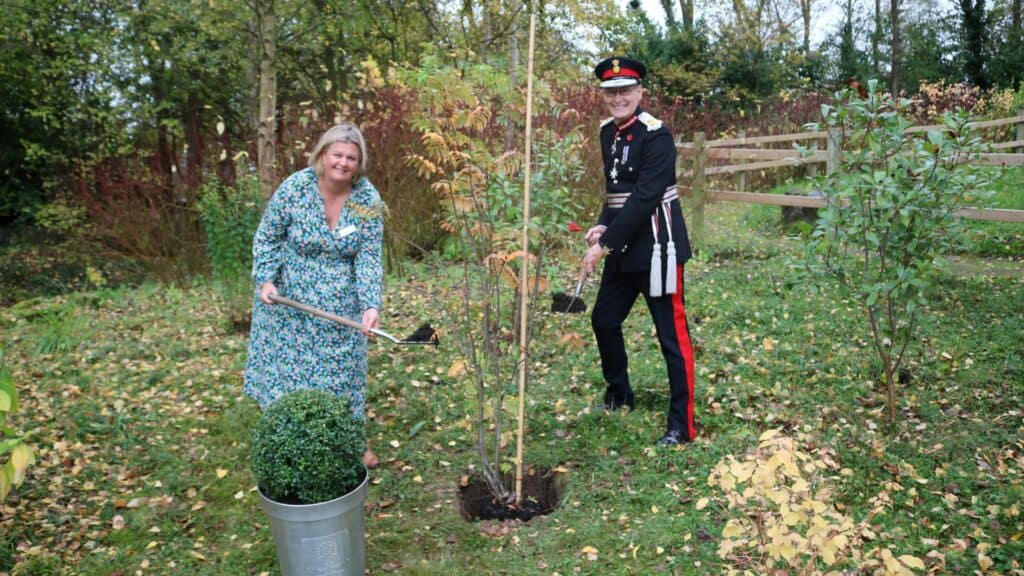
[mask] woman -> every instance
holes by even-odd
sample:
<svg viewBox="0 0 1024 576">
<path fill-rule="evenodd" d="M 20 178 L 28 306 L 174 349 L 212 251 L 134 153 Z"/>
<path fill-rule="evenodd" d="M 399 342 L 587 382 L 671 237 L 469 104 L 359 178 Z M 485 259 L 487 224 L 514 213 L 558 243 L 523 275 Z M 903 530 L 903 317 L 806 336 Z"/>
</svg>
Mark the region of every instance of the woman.
<svg viewBox="0 0 1024 576">
<path fill-rule="evenodd" d="M 265 408 L 286 393 L 302 388 L 320 388 L 350 398 L 357 417 L 364 417 L 367 358 L 367 338 L 370 329 L 378 328 L 382 286 L 381 252 L 383 231 L 383 204 L 377 191 L 365 176 L 367 162 L 366 145 L 360 130 L 352 124 L 340 124 L 323 133 L 309 158 L 309 167 L 291 175 L 282 183 L 269 202 L 255 236 L 253 274 L 257 289 L 253 310 L 251 334 L 243 391 Z M 275 306 L 270 297 L 278 294 L 338 315 L 361 319 L 362 332 L 283 306 Z M 368 467 L 375 467 L 379 460 L 368 448 L 363 459 Z"/>
</svg>

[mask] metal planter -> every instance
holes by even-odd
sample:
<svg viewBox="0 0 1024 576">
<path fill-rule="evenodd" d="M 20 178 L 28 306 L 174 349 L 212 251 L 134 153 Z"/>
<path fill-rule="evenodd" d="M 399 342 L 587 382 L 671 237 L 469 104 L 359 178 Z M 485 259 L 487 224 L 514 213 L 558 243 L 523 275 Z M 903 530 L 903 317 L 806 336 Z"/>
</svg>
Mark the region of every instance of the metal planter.
<svg viewBox="0 0 1024 576">
<path fill-rule="evenodd" d="M 356 489 L 336 499 L 316 504 L 298 505 L 279 503 L 268 498 L 260 491 L 263 509 L 269 516 L 283 576 L 362 576 L 365 571 L 365 549 L 364 504 L 367 492 L 369 474 L 364 474 L 364 480 Z"/>
</svg>

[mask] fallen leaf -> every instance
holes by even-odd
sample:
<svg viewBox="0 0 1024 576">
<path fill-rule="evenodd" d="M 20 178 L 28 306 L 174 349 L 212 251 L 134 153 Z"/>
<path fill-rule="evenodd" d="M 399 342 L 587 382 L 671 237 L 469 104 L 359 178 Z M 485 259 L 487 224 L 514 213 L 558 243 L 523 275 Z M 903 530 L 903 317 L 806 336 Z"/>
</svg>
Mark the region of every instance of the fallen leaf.
<svg viewBox="0 0 1024 576">
<path fill-rule="evenodd" d="M 447 378 L 457 378 L 465 374 L 466 370 L 466 361 L 458 360 L 451 365 L 447 372 Z"/>
</svg>

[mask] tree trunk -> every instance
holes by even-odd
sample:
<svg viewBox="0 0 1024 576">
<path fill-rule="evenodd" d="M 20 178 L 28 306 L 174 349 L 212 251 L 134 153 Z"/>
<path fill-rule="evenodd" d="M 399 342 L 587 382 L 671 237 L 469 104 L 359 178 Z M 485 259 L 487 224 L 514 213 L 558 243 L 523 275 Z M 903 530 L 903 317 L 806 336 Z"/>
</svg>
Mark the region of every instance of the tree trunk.
<svg viewBox="0 0 1024 576">
<path fill-rule="evenodd" d="M 510 75 L 515 76 L 521 63 L 521 55 L 518 40 L 519 25 L 513 24 L 509 38 L 509 59 Z M 515 147 L 515 142 L 517 134 L 517 128 L 514 123 L 510 123 L 506 126 L 505 133 L 505 151 L 512 151 Z M 512 13 L 518 13 L 519 6 L 517 1 Z"/>
<path fill-rule="evenodd" d="M 881 0 L 875 0 L 874 24 L 874 28 L 871 39 L 872 75 L 878 75 L 881 68 L 881 62 L 880 43 L 883 36 L 883 25 L 881 7 Z M 852 14 L 852 10 L 849 12 Z"/>
<path fill-rule="evenodd" d="M 893 98 L 898 98 L 900 85 L 900 61 L 901 57 L 900 38 L 900 25 L 899 21 L 900 7 L 900 0 L 890 0 L 890 12 L 892 32 L 891 33 L 891 59 L 890 82 L 890 92 Z"/>
<path fill-rule="evenodd" d="M 693 0 L 679 0 L 682 16 L 683 31 L 692 31 L 694 26 L 694 9 Z"/>
<path fill-rule="evenodd" d="M 328 106 L 337 101 L 339 95 L 349 88 L 347 79 L 349 75 L 340 73 L 336 57 L 344 58 L 344 52 L 340 49 L 344 44 L 344 32 L 341 38 L 332 38 L 330 46 L 323 50 L 322 66 L 324 67 L 324 76 L 330 83 L 330 89 L 324 89 L 325 99 Z M 328 7 L 325 0 L 316 0 L 313 4 L 316 8 L 316 17 L 325 19 L 331 17 L 328 13 Z M 344 62 L 340 69 L 345 70 Z M 321 107 L 322 111 L 327 112 L 326 108 Z"/>
<path fill-rule="evenodd" d="M 270 198 L 275 188 L 277 178 L 275 161 L 276 135 L 276 20 L 274 9 L 274 0 L 256 2 L 256 14 L 258 37 L 259 85 L 259 107 L 257 151 L 258 171 L 261 192 L 265 198 Z"/>
<path fill-rule="evenodd" d="M 675 28 L 677 24 L 674 9 L 674 4 L 673 0 L 661 0 L 661 4 L 666 15 L 666 22 L 669 29 Z"/>
<path fill-rule="evenodd" d="M 167 199 L 173 199 L 173 173 L 175 164 L 174 156 L 167 126 L 163 121 L 166 113 L 162 111 L 166 102 L 167 94 L 165 77 L 166 71 L 163 61 L 156 58 L 151 58 L 149 68 L 151 93 L 156 111 L 155 125 L 157 132 L 157 144 L 155 173 L 159 174 L 164 194 Z"/>
<path fill-rule="evenodd" d="M 811 10 L 812 0 L 800 0 L 801 15 L 803 24 L 803 34 L 802 49 L 805 57 L 809 55 L 810 51 L 810 42 Z"/>
<path fill-rule="evenodd" d="M 186 141 L 188 148 L 185 160 L 185 167 L 184 182 L 188 196 L 189 205 L 193 204 L 196 188 L 202 179 L 203 159 L 203 146 L 200 122 L 200 113 L 201 105 L 198 96 L 194 90 L 190 90 L 187 99 L 184 122 L 184 129 Z M 198 75 L 193 73 L 193 77 Z"/>
</svg>

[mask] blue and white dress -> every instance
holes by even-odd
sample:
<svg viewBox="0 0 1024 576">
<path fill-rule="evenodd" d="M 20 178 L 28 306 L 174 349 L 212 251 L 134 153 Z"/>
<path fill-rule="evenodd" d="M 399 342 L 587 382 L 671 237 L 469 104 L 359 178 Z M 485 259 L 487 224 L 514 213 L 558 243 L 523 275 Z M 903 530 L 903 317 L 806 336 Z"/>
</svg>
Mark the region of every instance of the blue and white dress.
<svg viewBox="0 0 1024 576">
<path fill-rule="evenodd" d="M 363 418 L 367 362 L 367 338 L 356 330 L 283 305 L 266 305 L 259 299 L 259 287 L 268 281 L 273 282 L 280 295 L 359 322 L 366 308 L 381 308 L 382 272 L 383 204 L 375 187 L 364 176 L 357 180 L 334 228 L 329 227 L 315 172 L 308 168 L 293 174 L 279 186 L 265 210 L 253 243 L 253 275 L 256 285 L 248 354 L 244 378 L 244 392 L 255 399 L 264 409 L 283 395 L 298 389 L 315 388 L 350 397 L 356 416 Z"/>
</svg>

